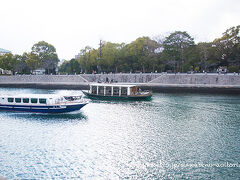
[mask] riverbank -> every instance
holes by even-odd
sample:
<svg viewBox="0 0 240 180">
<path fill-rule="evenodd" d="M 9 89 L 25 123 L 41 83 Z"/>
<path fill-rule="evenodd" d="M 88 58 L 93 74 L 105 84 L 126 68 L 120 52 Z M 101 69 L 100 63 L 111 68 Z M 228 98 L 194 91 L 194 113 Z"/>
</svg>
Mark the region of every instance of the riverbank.
<svg viewBox="0 0 240 180">
<path fill-rule="evenodd" d="M 136 74 L 131 73 L 127 74 L 92 74 L 70 75 L 27 75 L 5 76 L 0 76 L 0 87 L 13 88 L 28 88 L 51 89 L 78 89 L 80 90 L 85 89 L 89 89 L 89 83 L 96 82 L 103 82 L 108 81 L 122 83 L 128 83 L 139 85 L 143 89 L 150 89 L 154 92 L 164 92 L 179 93 L 183 92 L 204 93 L 213 93 L 240 94 L 240 75 L 236 74 L 176 74 L 154 73 L 148 73 L 144 74 L 142 73 Z"/>
</svg>

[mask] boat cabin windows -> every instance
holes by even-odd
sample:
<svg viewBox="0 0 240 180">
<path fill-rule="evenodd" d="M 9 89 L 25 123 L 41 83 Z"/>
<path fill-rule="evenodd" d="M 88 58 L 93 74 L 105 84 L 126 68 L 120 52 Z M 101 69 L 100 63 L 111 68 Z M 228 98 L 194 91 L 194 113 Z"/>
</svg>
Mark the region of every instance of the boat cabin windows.
<svg viewBox="0 0 240 180">
<path fill-rule="evenodd" d="M 23 98 L 23 103 L 29 103 L 29 98 Z"/>
<path fill-rule="evenodd" d="M 127 95 L 127 87 L 122 87 L 121 90 L 121 95 Z"/>
<path fill-rule="evenodd" d="M 37 103 L 38 101 L 38 99 L 36 98 L 31 98 L 31 103 Z"/>
<path fill-rule="evenodd" d="M 17 103 L 21 103 L 21 98 L 15 98 L 15 102 Z"/>
<path fill-rule="evenodd" d="M 105 95 L 111 95 L 112 89 L 112 87 L 108 87 L 108 85 L 106 88 Z"/>
<path fill-rule="evenodd" d="M 104 86 L 99 86 L 98 89 L 98 94 L 103 95 L 104 93 Z"/>
<path fill-rule="evenodd" d="M 138 90 L 137 86 L 127 85 L 123 85 L 109 84 L 100 84 L 98 85 L 90 85 L 90 94 L 93 94 L 103 96 L 123 96 L 136 95 L 136 94 Z"/>
<path fill-rule="evenodd" d="M 39 101 L 40 104 L 46 104 L 46 99 L 44 99 L 40 98 Z"/>
<path fill-rule="evenodd" d="M 38 98 L 40 99 L 36 98 L 16 98 L 18 97 L 14 98 L 9 98 L 11 97 L 7 98 L 6 98 L 9 103 L 25 103 L 25 104 L 29 103 L 38 104 L 36 103 L 43 104 L 47 104 L 47 99 L 45 98 Z"/>
<path fill-rule="evenodd" d="M 113 95 L 115 96 L 119 96 L 119 87 L 113 87 Z"/>
<path fill-rule="evenodd" d="M 14 100 L 14 98 L 8 98 L 8 102 L 13 102 Z"/>
<path fill-rule="evenodd" d="M 138 86 L 131 84 L 118 84 L 112 83 L 114 84 L 109 83 L 103 84 L 97 83 L 99 84 L 94 84 L 90 85 L 90 89 L 88 92 L 84 92 L 84 94 L 89 95 L 87 96 L 95 95 L 91 97 L 99 96 L 99 97 L 103 96 L 112 97 L 110 96 L 128 98 L 129 96 L 132 100 L 132 98 L 147 98 L 152 96 L 152 94 L 150 91 L 146 91 L 142 92 Z"/>
<path fill-rule="evenodd" d="M 92 86 L 92 94 L 97 94 L 97 86 Z"/>
</svg>

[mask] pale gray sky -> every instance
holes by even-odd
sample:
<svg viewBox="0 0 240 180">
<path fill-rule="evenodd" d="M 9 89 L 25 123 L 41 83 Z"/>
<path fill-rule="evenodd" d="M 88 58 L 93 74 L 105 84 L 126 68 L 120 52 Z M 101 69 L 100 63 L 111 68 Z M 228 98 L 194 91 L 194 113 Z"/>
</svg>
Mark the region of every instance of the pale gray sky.
<svg viewBox="0 0 240 180">
<path fill-rule="evenodd" d="M 79 51 L 87 45 L 97 48 L 100 40 L 109 41 L 119 43 L 123 42 L 129 43 L 142 36 L 153 36 L 165 34 L 177 30 L 186 31 L 194 38 L 196 42 L 203 41 L 211 41 L 215 38 L 220 37 L 225 30 L 230 27 L 240 25 L 240 0 L 0 0 L 0 47 L 11 51 L 15 54 L 21 54 L 24 52 L 30 52 L 33 44 L 43 40 L 55 46 L 56 47 L 59 58 L 70 59 L 74 57 Z"/>
</svg>

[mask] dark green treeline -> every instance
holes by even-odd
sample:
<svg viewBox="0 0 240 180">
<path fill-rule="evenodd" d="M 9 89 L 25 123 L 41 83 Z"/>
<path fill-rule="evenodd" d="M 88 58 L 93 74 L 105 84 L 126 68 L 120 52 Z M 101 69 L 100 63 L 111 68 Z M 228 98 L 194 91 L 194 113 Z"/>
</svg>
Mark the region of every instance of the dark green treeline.
<svg viewBox="0 0 240 180">
<path fill-rule="evenodd" d="M 64 63 L 60 68 L 61 72 L 73 73 L 112 72 L 116 73 L 121 72 L 186 72 L 190 71 L 203 72 L 216 72 L 219 67 L 228 70 L 228 72 L 239 72 L 240 66 L 240 25 L 226 30 L 220 38 L 216 38 L 213 42 L 201 42 L 197 44 L 195 43 L 193 38 L 186 32 L 176 31 L 165 37 L 159 37 L 153 38 L 145 37 L 141 37 L 130 43 L 131 44 L 104 42 L 102 48 L 95 49 L 88 46 L 81 50 L 79 58 Z"/>
<path fill-rule="evenodd" d="M 227 29 L 222 35 L 222 37 L 217 38 L 212 42 L 201 42 L 196 44 L 193 38 L 186 31 L 176 31 L 165 37 L 161 37 L 161 36 L 153 38 L 147 37 L 141 37 L 128 44 L 122 43 L 103 42 L 99 48 L 95 49 L 88 46 L 81 50 L 80 51 L 78 58 L 65 61 L 59 68 L 58 73 L 66 73 L 70 74 L 111 72 L 115 73 L 124 72 L 185 72 L 191 71 L 202 72 L 216 72 L 219 67 L 226 69 L 230 72 L 239 72 L 240 68 L 240 25 L 237 26 Z M 18 55 L 7 54 L 0 56 L 0 68 L 10 70 L 23 74 L 29 73 L 38 68 L 45 69 L 46 74 L 55 73 L 57 67 L 58 59 L 55 48 L 51 45 L 43 41 L 41 41 L 33 46 L 31 52 Z"/>
</svg>

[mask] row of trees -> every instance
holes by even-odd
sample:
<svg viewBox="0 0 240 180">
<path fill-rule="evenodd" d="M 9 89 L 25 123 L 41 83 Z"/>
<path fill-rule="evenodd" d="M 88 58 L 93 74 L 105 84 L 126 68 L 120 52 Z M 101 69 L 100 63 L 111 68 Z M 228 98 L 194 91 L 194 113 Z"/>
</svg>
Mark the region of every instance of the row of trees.
<svg viewBox="0 0 240 180">
<path fill-rule="evenodd" d="M 212 42 L 207 42 L 195 43 L 193 38 L 186 31 L 176 31 L 165 37 L 157 37 L 153 38 L 145 37 L 141 37 L 128 44 L 120 43 L 103 42 L 97 50 L 88 46 L 81 50 L 79 58 L 64 62 L 59 68 L 59 72 L 71 74 L 86 73 L 115 72 L 113 73 L 124 72 L 188 72 L 186 71 L 215 72 L 220 67 L 227 68 L 231 72 L 239 72 L 240 66 L 240 26 L 236 26 L 228 29 L 223 33 L 222 37 L 216 39 Z M 28 74 L 39 68 L 44 69 L 46 74 L 56 73 L 57 65 L 59 61 L 56 51 L 53 45 L 47 43 L 47 42 L 42 41 L 33 45 L 31 52 L 21 55 L 5 54 L 0 57 L 0 68 L 21 74 Z"/>
<path fill-rule="evenodd" d="M 41 41 L 35 44 L 34 44 L 31 50 L 31 52 L 27 53 L 23 53 L 23 55 L 14 55 L 10 53 L 6 53 L 6 54 L 0 56 L 0 68 L 4 69 L 5 70 L 11 70 L 15 75 L 16 71 L 19 74 L 29 74 L 33 72 L 34 70 L 39 69 L 45 69 L 45 73 L 48 74 L 52 73 L 56 73 L 57 63 L 58 65 L 59 60 L 54 46 L 43 41 Z"/>
<path fill-rule="evenodd" d="M 197 44 L 195 43 L 193 38 L 185 31 L 176 31 L 165 37 L 157 37 L 153 38 L 145 37 L 141 37 L 130 43 L 131 44 L 104 42 L 100 48 L 96 49 L 87 46 L 80 51 L 80 57 L 77 59 L 73 59 L 62 64 L 60 68 L 60 72 L 72 73 L 113 72 L 167 72 L 165 71 L 174 72 L 188 72 L 186 71 L 215 72 L 220 67 L 227 68 L 229 72 L 238 72 L 240 68 L 240 26 L 236 26 L 228 29 L 223 33 L 222 37 L 216 39 L 212 42 L 201 42 Z"/>
</svg>

